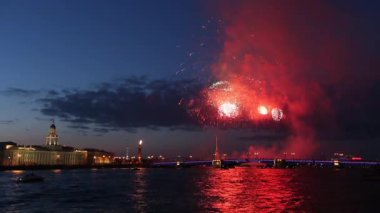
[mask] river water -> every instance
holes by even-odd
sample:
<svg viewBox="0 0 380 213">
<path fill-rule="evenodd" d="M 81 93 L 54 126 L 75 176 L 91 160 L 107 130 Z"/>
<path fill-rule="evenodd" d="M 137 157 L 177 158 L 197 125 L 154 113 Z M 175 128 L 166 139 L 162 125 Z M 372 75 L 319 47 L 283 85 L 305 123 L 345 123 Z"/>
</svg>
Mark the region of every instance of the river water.
<svg viewBox="0 0 380 213">
<path fill-rule="evenodd" d="M 315 169 L 310 168 L 290 169 L 274 169 L 236 168 L 226 170 L 207 168 L 171 169 L 163 169 L 152 168 L 139 170 L 121 169 L 90 169 L 33 171 L 39 175 L 45 177 L 45 182 L 16 184 L 13 179 L 27 172 L 23 171 L 10 171 L 0 172 L 0 212 L 379 212 L 380 202 L 380 181 L 367 181 L 363 176 L 363 170 L 355 169 Z"/>
</svg>

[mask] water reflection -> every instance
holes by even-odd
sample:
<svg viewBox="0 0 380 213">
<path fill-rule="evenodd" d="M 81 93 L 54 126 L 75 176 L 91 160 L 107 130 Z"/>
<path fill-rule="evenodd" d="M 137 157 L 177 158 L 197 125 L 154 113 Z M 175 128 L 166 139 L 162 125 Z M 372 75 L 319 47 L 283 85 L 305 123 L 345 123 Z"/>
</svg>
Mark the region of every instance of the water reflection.
<svg viewBox="0 0 380 213">
<path fill-rule="evenodd" d="M 204 208 L 211 211 L 232 212 L 270 212 L 293 211 L 300 209 L 303 198 L 295 182 L 293 182 L 293 174 L 291 170 L 279 169 L 267 169 L 245 168 L 236 168 L 227 170 L 215 169 L 209 170 L 207 180 L 198 183 L 198 186 L 202 191 L 206 199 L 200 204 Z"/>
<path fill-rule="evenodd" d="M 63 171 L 60 169 L 55 169 L 50 171 L 52 171 L 52 172 L 56 174 L 59 174 Z"/>
<path fill-rule="evenodd" d="M 148 205 L 146 199 L 147 188 L 146 177 L 146 169 L 143 169 L 143 168 L 132 172 L 136 173 L 135 174 L 134 179 L 134 189 L 131 197 L 135 205 L 134 206 L 135 210 L 138 212 L 146 212 L 146 209 Z"/>
<path fill-rule="evenodd" d="M 17 175 L 21 174 L 25 172 L 24 170 L 9 170 L 11 171 L 7 171 L 5 172 L 9 172 L 15 175 Z"/>
</svg>

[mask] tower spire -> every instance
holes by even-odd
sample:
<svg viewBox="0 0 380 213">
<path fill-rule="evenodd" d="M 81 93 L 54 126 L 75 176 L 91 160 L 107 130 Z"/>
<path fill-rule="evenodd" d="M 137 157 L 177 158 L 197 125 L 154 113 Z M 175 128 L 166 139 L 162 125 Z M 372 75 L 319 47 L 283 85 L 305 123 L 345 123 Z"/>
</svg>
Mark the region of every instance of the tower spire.
<svg viewBox="0 0 380 213">
<path fill-rule="evenodd" d="M 220 160 L 219 150 L 218 149 L 218 138 L 216 135 L 215 149 L 215 150 L 214 157 L 215 155 L 214 160 Z"/>
<path fill-rule="evenodd" d="M 215 148 L 214 159 L 212 161 L 212 166 L 215 168 L 220 168 L 222 165 L 222 161 L 221 163 L 218 147 L 218 139 L 216 135 Z"/>
</svg>

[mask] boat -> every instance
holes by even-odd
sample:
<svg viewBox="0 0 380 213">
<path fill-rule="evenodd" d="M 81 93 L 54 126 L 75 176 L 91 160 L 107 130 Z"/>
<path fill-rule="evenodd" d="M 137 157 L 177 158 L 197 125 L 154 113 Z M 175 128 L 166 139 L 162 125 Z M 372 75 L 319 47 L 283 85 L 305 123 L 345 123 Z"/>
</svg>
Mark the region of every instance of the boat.
<svg viewBox="0 0 380 213">
<path fill-rule="evenodd" d="M 35 173 L 30 173 L 28 174 L 27 174 L 23 176 L 17 178 L 16 181 L 18 183 L 23 183 L 40 182 L 44 180 L 44 178 L 43 177 L 33 174 Z"/>
</svg>

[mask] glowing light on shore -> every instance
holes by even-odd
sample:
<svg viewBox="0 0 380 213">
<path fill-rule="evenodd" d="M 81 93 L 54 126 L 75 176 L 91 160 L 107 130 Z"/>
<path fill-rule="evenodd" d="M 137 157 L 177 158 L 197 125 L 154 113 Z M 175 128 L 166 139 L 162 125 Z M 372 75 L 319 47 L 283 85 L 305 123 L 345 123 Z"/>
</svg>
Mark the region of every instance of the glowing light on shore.
<svg viewBox="0 0 380 213">
<path fill-rule="evenodd" d="M 144 141 L 140 140 L 139 143 L 139 145 L 142 145 L 142 142 Z"/>
</svg>

